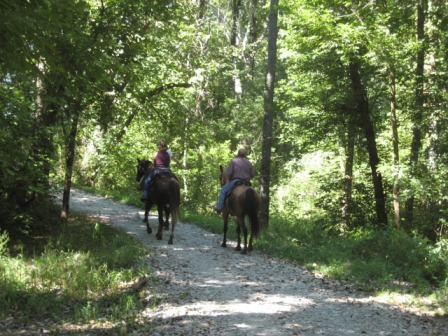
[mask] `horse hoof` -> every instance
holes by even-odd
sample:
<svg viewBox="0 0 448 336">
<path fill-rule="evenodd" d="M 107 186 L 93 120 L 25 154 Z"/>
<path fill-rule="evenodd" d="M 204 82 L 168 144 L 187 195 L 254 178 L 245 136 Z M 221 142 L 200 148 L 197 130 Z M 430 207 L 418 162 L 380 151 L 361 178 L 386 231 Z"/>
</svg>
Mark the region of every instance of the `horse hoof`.
<svg viewBox="0 0 448 336">
<path fill-rule="evenodd" d="M 239 246 L 238 245 L 235 249 L 235 251 L 241 251 L 241 247 Z"/>
<path fill-rule="evenodd" d="M 221 246 L 221 247 L 226 248 L 227 247 L 226 243 L 222 243 Z"/>
<path fill-rule="evenodd" d="M 157 240 L 162 240 L 162 235 L 158 234 L 156 236 Z"/>
<path fill-rule="evenodd" d="M 152 233 L 152 230 L 149 226 L 147 229 L 147 233 L 150 234 Z"/>
<path fill-rule="evenodd" d="M 168 242 L 169 245 L 172 245 L 173 244 L 173 240 L 171 238 Z"/>
</svg>

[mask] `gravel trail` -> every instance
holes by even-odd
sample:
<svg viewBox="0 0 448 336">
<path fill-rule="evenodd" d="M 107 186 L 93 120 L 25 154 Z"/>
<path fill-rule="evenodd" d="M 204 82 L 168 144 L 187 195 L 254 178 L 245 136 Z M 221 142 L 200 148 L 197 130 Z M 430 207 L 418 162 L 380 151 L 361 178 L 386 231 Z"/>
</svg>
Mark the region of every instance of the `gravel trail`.
<svg viewBox="0 0 448 336">
<path fill-rule="evenodd" d="M 71 192 L 71 209 L 98 215 L 151 248 L 153 253 L 147 263 L 161 280 L 156 288 L 161 304 L 154 309 L 149 308 L 142 312 L 142 320 L 151 321 L 154 327 L 150 335 L 264 335 L 268 336 L 283 335 L 330 335 L 334 336 L 385 335 L 448 335 L 448 326 L 421 314 L 405 311 L 353 290 L 348 286 L 317 277 L 303 269 L 292 264 L 269 257 L 257 251 L 244 256 L 234 250 L 235 242 L 229 242 L 226 249 L 219 247 L 222 237 L 208 232 L 196 226 L 185 223 L 178 223 L 175 233 L 173 246 L 167 244 L 169 234 L 165 233 L 162 242 L 155 239 L 156 218 L 151 216 L 150 221 L 154 234 L 148 235 L 142 222 L 143 211 L 137 208 L 121 204 L 76 190 Z M 232 220 L 229 230 L 235 230 L 235 225 Z"/>
</svg>

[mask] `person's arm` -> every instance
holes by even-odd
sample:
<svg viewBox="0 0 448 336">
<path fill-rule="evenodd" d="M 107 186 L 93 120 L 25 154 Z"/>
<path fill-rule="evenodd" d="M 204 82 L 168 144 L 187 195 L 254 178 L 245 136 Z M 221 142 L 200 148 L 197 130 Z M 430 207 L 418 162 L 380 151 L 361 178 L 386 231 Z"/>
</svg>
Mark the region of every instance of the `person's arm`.
<svg viewBox="0 0 448 336">
<path fill-rule="evenodd" d="M 170 156 L 171 159 L 173 160 L 184 169 L 185 169 L 185 167 L 174 155 L 171 150 L 168 149 L 167 152 Z"/>
<path fill-rule="evenodd" d="M 251 180 L 255 175 L 255 171 L 253 166 L 251 162 L 250 164 L 251 168 L 250 170 L 250 174 Z"/>
</svg>

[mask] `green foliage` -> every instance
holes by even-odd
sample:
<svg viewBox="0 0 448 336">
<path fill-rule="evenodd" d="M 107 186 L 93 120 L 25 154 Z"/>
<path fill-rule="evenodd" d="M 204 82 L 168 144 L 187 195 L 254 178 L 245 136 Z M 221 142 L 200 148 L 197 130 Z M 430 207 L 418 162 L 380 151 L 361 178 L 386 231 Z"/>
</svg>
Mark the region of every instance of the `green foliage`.
<svg viewBox="0 0 448 336">
<path fill-rule="evenodd" d="M 345 280 L 356 283 L 361 288 L 367 290 L 387 289 L 393 291 L 417 292 L 421 295 L 428 295 L 434 292 L 434 288 L 445 288 L 444 282 L 447 276 L 447 269 L 448 265 L 442 256 L 446 254 L 446 245 L 444 252 L 440 255 L 440 250 L 436 250 L 428 240 L 419 236 L 412 237 L 402 230 L 377 231 L 363 228 L 348 234 L 336 235 L 324 232 L 323 219 L 318 218 L 314 220 L 299 220 L 292 224 L 291 220 L 277 219 L 272 221 L 268 231 L 264 232 L 260 240 L 257 240 L 257 247 L 275 255 L 291 260 L 308 268 L 336 279 Z"/>
<path fill-rule="evenodd" d="M 0 258 L 7 257 L 9 252 L 8 249 L 9 236 L 7 232 L 0 232 Z"/>
<path fill-rule="evenodd" d="M 34 255 L 20 254 L 15 257 L 0 257 L 1 276 L 0 287 L 0 315 L 5 316 L 12 310 L 17 312 L 19 318 L 38 318 L 50 314 L 60 318 L 64 317 L 64 311 L 68 309 L 74 314 L 75 321 L 85 322 L 91 319 L 105 318 L 111 321 L 122 321 L 134 313 L 136 306 L 141 304 L 134 293 L 124 292 L 122 287 L 148 270 L 137 262 L 149 252 L 123 232 L 117 231 L 106 225 L 87 221 L 84 217 L 74 219 L 65 228 L 62 234 L 51 239 L 42 252 L 36 251 Z"/>
</svg>

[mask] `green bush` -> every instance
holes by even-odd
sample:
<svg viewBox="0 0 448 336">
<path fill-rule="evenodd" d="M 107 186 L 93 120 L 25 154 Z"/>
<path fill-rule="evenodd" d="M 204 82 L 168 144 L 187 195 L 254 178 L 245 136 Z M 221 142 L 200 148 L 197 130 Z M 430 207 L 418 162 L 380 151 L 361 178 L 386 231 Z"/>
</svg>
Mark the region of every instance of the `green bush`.
<svg viewBox="0 0 448 336">
<path fill-rule="evenodd" d="M 61 235 L 51 238 L 42 252 L 36 250 L 33 255 L 21 254 L 14 257 L 5 257 L 4 251 L 0 257 L 0 316 L 5 316 L 10 311 L 14 310 L 19 318 L 37 318 L 50 315 L 61 317 L 68 309 L 62 309 L 63 306 L 68 306 L 73 315 L 84 321 L 85 316 L 100 316 L 114 320 L 118 315 L 112 312 L 121 311 L 120 321 L 128 314 L 134 314 L 135 299 L 131 298 L 135 293 L 129 294 L 123 291 L 122 286 L 147 272 L 147 268 L 137 262 L 149 253 L 147 249 L 137 243 L 127 234 L 100 223 L 88 221 L 85 217 L 76 217 L 73 213 L 71 220 L 66 226 Z M 1 242 L 5 241 L 4 235 L 2 235 Z"/>
</svg>

